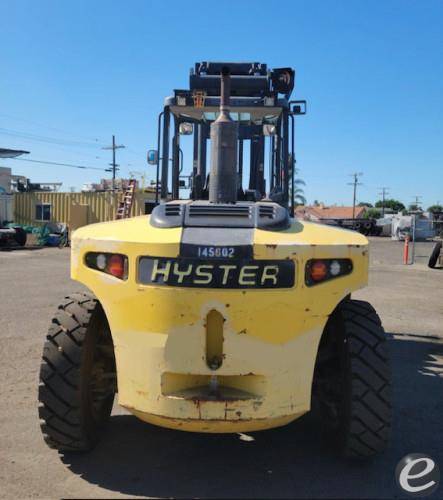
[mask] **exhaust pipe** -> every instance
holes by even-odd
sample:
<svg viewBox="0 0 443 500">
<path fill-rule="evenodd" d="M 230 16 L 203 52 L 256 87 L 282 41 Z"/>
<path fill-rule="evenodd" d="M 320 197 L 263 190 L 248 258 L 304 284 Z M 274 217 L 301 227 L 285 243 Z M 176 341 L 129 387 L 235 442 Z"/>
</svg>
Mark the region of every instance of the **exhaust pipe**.
<svg viewBox="0 0 443 500">
<path fill-rule="evenodd" d="M 237 154 L 238 132 L 238 123 L 232 120 L 229 113 L 230 103 L 230 71 L 228 67 L 223 67 L 221 73 L 221 88 L 220 113 L 218 117 L 211 125 L 210 137 L 211 139 L 211 165 L 209 187 L 209 203 L 235 203 L 237 200 Z"/>
</svg>

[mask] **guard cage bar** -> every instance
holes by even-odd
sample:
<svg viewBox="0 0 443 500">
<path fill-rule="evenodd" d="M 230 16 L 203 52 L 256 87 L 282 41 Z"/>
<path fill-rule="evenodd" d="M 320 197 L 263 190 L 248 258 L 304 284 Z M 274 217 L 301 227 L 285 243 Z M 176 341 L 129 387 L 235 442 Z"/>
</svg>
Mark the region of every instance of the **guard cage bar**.
<svg viewBox="0 0 443 500">
<path fill-rule="evenodd" d="M 248 109 L 262 108 L 266 98 L 274 99 L 273 110 L 279 109 L 278 116 L 273 123 L 273 134 L 265 135 L 264 121 L 259 124 L 253 120 L 239 123 L 237 172 L 240 182 L 238 200 L 256 201 L 266 199 L 277 202 L 290 210 L 292 215 L 294 210 L 295 174 L 295 115 L 306 115 L 306 101 L 288 101 L 288 91 L 283 99 L 277 96 L 286 89 L 273 90 L 272 78 L 276 75 L 268 76 L 270 92 L 266 93 L 263 89 L 264 70 L 262 65 L 258 75 L 247 76 L 241 75 L 232 75 L 241 83 L 240 88 L 231 92 L 231 113 L 236 113 L 237 102 L 240 98 L 248 100 Z M 180 123 L 193 123 L 192 168 L 190 175 L 190 199 L 208 199 L 209 169 L 207 164 L 208 150 L 207 142 L 210 136 L 210 120 L 205 119 L 205 109 L 213 110 L 213 106 L 207 108 L 203 105 L 200 119 L 186 114 L 186 106 L 194 106 L 194 101 L 188 99 L 197 86 L 202 86 L 200 79 L 196 84 L 196 70 L 191 76 L 191 91 L 175 91 L 175 97 L 167 99 L 163 110 L 158 116 L 156 179 L 156 204 L 171 197 L 175 200 L 180 198 L 180 177 L 184 164 L 183 152 L 180 147 Z M 219 102 L 219 98 L 215 93 L 217 75 L 210 75 L 212 104 Z M 244 150 L 247 141 L 249 141 L 249 167 L 245 165 Z M 178 97 L 186 99 L 182 114 L 176 110 L 182 110 L 177 104 Z M 268 145 L 269 158 L 265 160 L 266 140 Z M 242 183 L 243 178 L 249 172 L 249 182 Z M 217 72 L 216 63 L 205 63 L 212 64 L 212 71 Z M 255 87 L 246 85 L 248 79 L 254 83 Z M 268 175 L 265 175 L 265 166 L 268 162 Z M 256 77 L 260 77 L 261 87 L 256 82 Z M 202 78 L 208 76 L 203 73 Z M 269 182 L 268 188 L 265 181 Z"/>
</svg>

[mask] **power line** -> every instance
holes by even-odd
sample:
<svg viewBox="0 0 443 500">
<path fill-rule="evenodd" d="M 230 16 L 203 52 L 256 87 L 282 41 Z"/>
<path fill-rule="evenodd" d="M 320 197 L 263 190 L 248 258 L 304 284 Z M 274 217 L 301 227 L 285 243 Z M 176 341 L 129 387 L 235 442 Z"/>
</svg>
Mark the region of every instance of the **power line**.
<svg viewBox="0 0 443 500">
<path fill-rule="evenodd" d="M 104 171 L 108 171 L 108 169 L 106 169 L 95 167 L 78 165 L 63 163 L 55 162 L 51 161 L 37 160 L 21 158 L 9 158 L 14 160 L 31 162 L 35 163 L 52 165 L 63 166 L 74 168 L 82 169 L 97 170 Z"/>
<path fill-rule="evenodd" d="M 140 156 L 144 158 L 146 156 L 146 152 L 142 153 L 143 152 L 136 151 L 126 146 L 126 151 L 130 153 L 131 154 L 138 156 L 136 157 L 140 157 Z"/>
<path fill-rule="evenodd" d="M 9 132 L 9 129 L 0 129 L 0 135 L 5 135 L 15 137 L 25 138 L 27 140 L 35 141 L 40 142 L 47 143 L 51 144 L 51 149 L 72 152 L 69 148 L 73 146 L 80 149 L 84 149 L 88 152 L 82 151 L 82 156 L 87 156 L 91 158 L 98 159 L 102 158 L 92 151 L 96 150 L 95 149 L 95 145 L 89 144 L 81 145 L 81 143 L 77 144 L 66 143 L 66 140 L 51 139 L 51 138 L 23 132 L 24 133 L 15 133 Z M 6 130 L 6 132 L 2 132 L 1 130 Z M 96 146 L 98 147 L 101 145 L 97 144 Z"/>
<path fill-rule="evenodd" d="M 355 172 L 355 173 L 349 175 L 354 178 L 353 182 L 347 184 L 349 185 L 353 185 L 353 206 L 352 217 L 354 220 L 355 216 L 356 194 L 357 185 L 362 185 L 362 184 L 358 182 L 358 177 L 364 175 L 362 174 L 364 173 L 360 172 L 359 173 Z"/>
<path fill-rule="evenodd" d="M 379 189 L 383 190 L 377 194 L 382 195 L 382 217 L 384 217 L 385 209 L 385 202 L 386 196 L 388 193 L 389 188 L 387 187 L 380 187 Z"/>
<path fill-rule="evenodd" d="M 98 147 L 101 145 L 97 142 L 78 141 L 47 136 L 5 128 L 0 128 L 0 133 L 4 135 L 22 138 L 35 141 L 42 142 L 58 144 L 63 145 L 68 145 L 86 147 Z"/>
<path fill-rule="evenodd" d="M 101 164 L 103 161 L 103 153 L 99 150 L 91 149 L 87 148 L 83 149 L 81 147 L 78 149 L 76 148 L 74 152 L 73 149 L 68 146 L 62 145 L 53 145 L 51 144 L 50 148 L 51 152 L 63 152 L 62 156 L 71 156 L 75 155 L 75 157 L 72 161 L 78 161 L 91 162 L 91 160 L 101 160 Z M 38 155 L 42 154 L 47 154 L 39 151 L 39 152 L 34 153 Z M 70 157 L 67 161 L 71 161 Z"/>
<path fill-rule="evenodd" d="M 56 132 L 60 132 L 63 134 L 71 136 L 90 141 L 95 142 L 102 142 L 102 141 L 94 137 L 80 135 L 55 127 L 46 125 L 40 122 L 35 122 L 37 121 L 17 117 L 9 114 L 0 113 L 0 116 L 14 120 L 23 122 L 39 126 L 37 127 L 42 127 L 48 130 L 52 130 Z"/>
<path fill-rule="evenodd" d="M 24 132 L 11 129 L 4 128 L 0 128 L 0 134 L 9 136 L 18 137 L 33 141 L 49 143 L 53 144 L 73 146 L 79 147 L 98 147 L 101 145 L 99 143 L 87 142 L 56 138 L 48 136 L 44 136 L 27 132 Z"/>
</svg>

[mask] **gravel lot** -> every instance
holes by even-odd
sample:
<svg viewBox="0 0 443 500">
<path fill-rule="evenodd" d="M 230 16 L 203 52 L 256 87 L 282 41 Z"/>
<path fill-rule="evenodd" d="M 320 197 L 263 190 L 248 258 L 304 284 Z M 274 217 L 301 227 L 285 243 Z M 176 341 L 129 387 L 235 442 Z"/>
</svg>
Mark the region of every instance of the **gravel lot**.
<svg viewBox="0 0 443 500">
<path fill-rule="evenodd" d="M 371 241 L 370 286 L 354 296 L 371 302 L 381 315 L 385 328 L 392 336 L 390 343 L 393 360 L 395 420 L 392 444 L 387 452 L 373 462 L 354 464 L 337 458 L 323 441 L 311 416 L 307 415 L 287 427 L 254 434 L 255 441 L 245 442 L 236 435 L 199 435 L 161 429 L 142 423 L 116 406 L 104 441 L 89 455 L 61 455 L 45 446 L 40 433 L 37 415 L 38 372 L 43 340 L 52 314 L 63 295 L 83 288 L 69 279 L 69 250 L 49 249 L 0 252 L 0 352 L 2 357 L 0 365 L 0 498 L 48 498 L 209 497 L 332 497 L 347 498 L 364 497 L 381 498 L 402 496 L 395 484 L 394 471 L 397 463 L 406 453 L 421 452 L 431 455 L 443 469 L 443 270 L 430 270 L 425 266 L 433 244 L 425 243 L 417 245 L 417 263 L 412 266 L 401 266 L 402 243 L 374 237 Z M 442 485 L 433 497 L 443 496 Z"/>
</svg>

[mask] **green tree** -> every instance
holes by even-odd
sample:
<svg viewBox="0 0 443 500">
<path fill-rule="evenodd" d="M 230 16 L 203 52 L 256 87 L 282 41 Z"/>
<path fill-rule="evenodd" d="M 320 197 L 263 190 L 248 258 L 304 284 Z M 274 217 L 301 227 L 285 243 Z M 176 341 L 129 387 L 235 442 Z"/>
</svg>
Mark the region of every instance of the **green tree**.
<svg viewBox="0 0 443 500">
<path fill-rule="evenodd" d="M 300 205 L 305 205 L 306 201 L 303 188 L 299 186 L 305 186 L 305 182 L 303 180 L 299 179 L 294 179 L 294 202 L 295 206 Z M 292 186 L 290 182 L 289 189 L 289 197 L 291 200 L 292 192 Z"/>
<path fill-rule="evenodd" d="M 378 209 L 370 207 L 365 213 L 363 217 L 367 219 L 371 218 L 378 219 L 381 217 L 381 213 Z"/>
<path fill-rule="evenodd" d="M 427 210 L 432 213 L 438 212 L 442 212 L 443 210 L 443 206 L 439 204 L 434 204 L 436 205 L 431 205 Z"/>
<path fill-rule="evenodd" d="M 371 203 L 367 202 L 359 202 L 358 205 L 360 207 L 366 207 L 371 208 L 374 206 Z"/>
<path fill-rule="evenodd" d="M 384 202 L 384 207 L 392 210 L 396 212 L 400 211 L 405 209 L 405 205 L 398 200 L 392 199 L 386 199 Z M 375 204 L 376 209 L 377 208 L 382 208 L 383 206 L 383 202 L 382 200 L 378 200 Z"/>
<path fill-rule="evenodd" d="M 294 190 L 294 202 L 295 206 L 300 205 L 306 205 L 306 199 L 304 195 L 304 190 L 296 187 Z"/>
<path fill-rule="evenodd" d="M 306 186 L 305 182 L 301 179 L 296 177 L 300 170 L 295 166 L 295 161 L 291 155 L 289 155 L 289 180 L 290 178 L 289 185 L 289 199 L 293 198 L 292 197 L 292 181 L 291 183 L 292 167 L 294 170 L 294 206 L 302 205 L 306 205 L 306 201 L 303 188 L 300 186 Z"/>
</svg>

